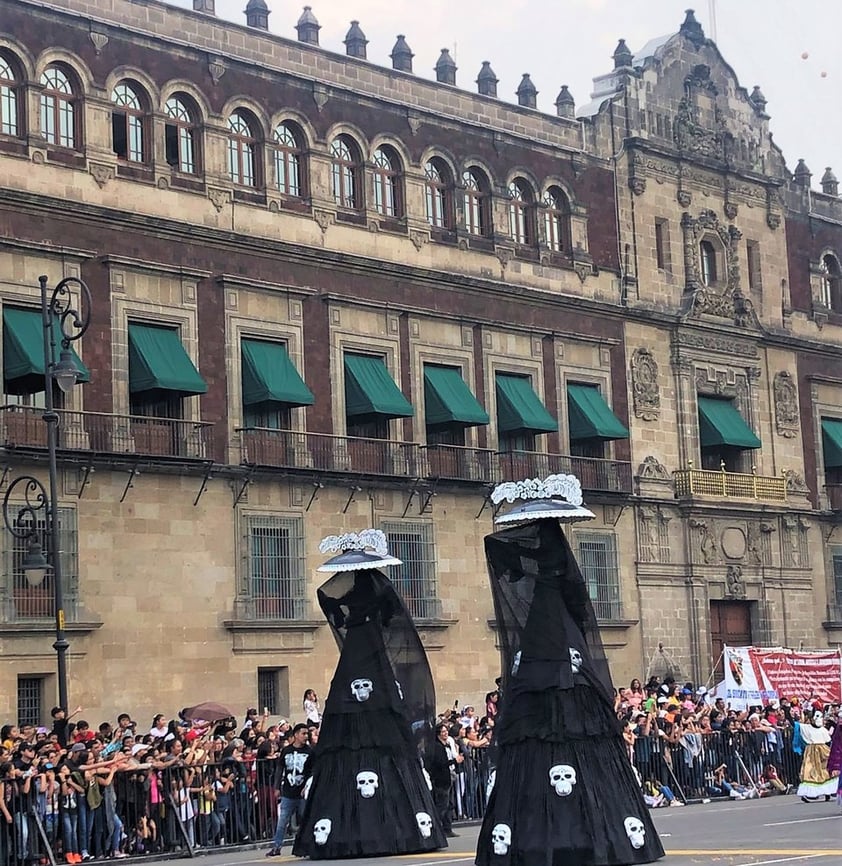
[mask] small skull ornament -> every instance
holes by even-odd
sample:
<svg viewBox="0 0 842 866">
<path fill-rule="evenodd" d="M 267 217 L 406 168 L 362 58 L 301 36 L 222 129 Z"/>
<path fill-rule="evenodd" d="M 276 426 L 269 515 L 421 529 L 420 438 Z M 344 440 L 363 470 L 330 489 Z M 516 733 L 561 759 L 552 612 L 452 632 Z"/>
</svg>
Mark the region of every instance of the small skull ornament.
<svg viewBox="0 0 842 866">
<path fill-rule="evenodd" d="M 631 844 L 634 849 L 640 849 L 644 847 L 645 843 L 645 828 L 643 823 L 638 817 L 630 816 L 624 820 L 624 827 L 626 834 L 629 839 Z"/>
<path fill-rule="evenodd" d="M 549 782 L 558 796 L 563 797 L 567 796 L 571 794 L 576 783 L 576 771 L 572 766 L 566 765 L 555 765 L 549 769 Z"/>
<path fill-rule="evenodd" d="M 358 791 L 362 797 L 368 799 L 374 797 L 379 785 L 378 775 L 372 771 L 365 770 L 358 773 L 356 777 L 356 786 Z"/>
<path fill-rule="evenodd" d="M 313 830 L 315 843 L 320 846 L 326 844 L 332 828 L 332 823 L 331 819 L 325 818 L 320 818 L 314 826 Z"/>
<path fill-rule="evenodd" d="M 511 843 L 511 830 L 510 826 L 504 823 L 498 823 L 492 828 L 491 839 L 494 853 L 498 855 L 503 855 L 507 854 Z"/>
<path fill-rule="evenodd" d="M 418 812 L 415 816 L 418 827 L 422 838 L 430 838 L 432 834 L 432 820 L 430 815 L 425 812 Z"/>
<path fill-rule="evenodd" d="M 571 666 L 573 674 L 578 674 L 583 663 L 583 658 L 581 654 L 577 649 L 570 647 L 569 651 Z"/>
<path fill-rule="evenodd" d="M 371 679 L 367 678 L 357 678 L 351 682 L 350 687 L 352 694 L 356 701 L 361 703 L 368 700 L 373 690 L 373 684 Z"/>
<path fill-rule="evenodd" d="M 513 662 L 511 672 L 511 676 L 516 676 L 518 672 L 520 664 L 521 658 L 521 651 L 518 651 L 513 658 Z"/>
</svg>

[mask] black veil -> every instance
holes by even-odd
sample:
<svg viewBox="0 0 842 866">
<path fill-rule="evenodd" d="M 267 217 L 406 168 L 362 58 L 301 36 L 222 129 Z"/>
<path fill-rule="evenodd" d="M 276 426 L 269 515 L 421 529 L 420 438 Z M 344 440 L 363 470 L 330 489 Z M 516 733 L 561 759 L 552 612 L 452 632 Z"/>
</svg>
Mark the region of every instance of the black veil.
<svg viewBox="0 0 842 866">
<path fill-rule="evenodd" d="M 559 522 L 554 519 L 541 519 L 501 530 L 486 537 L 485 544 L 503 665 L 502 686 L 505 694 L 521 691 L 535 691 L 550 687 L 571 688 L 574 683 L 569 650 L 578 650 L 587 661 L 580 673 L 613 704 L 613 691 L 608 664 L 587 586 Z"/>
<path fill-rule="evenodd" d="M 351 572 L 338 572 L 317 589 L 318 600 L 340 650 L 344 647 L 348 628 L 366 620 L 372 621 L 380 628 L 384 647 L 396 681 L 396 694 L 410 722 L 417 745 L 422 748 L 427 735 L 432 729 L 435 716 L 435 693 L 432 676 L 426 654 L 411 616 L 403 600 L 391 582 L 382 572 L 372 569 L 363 569 Z"/>
</svg>

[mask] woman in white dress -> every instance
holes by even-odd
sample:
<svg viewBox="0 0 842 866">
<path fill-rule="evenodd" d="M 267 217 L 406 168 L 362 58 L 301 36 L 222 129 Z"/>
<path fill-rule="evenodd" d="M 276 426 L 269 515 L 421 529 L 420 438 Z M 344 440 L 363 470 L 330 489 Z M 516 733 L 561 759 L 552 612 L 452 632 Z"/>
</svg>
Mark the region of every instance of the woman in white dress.
<svg viewBox="0 0 842 866">
<path fill-rule="evenodd" d="M 838 781 L 832 777 L 828 767 L 828 760 L 830 753 L 831 734 L 824 725 L 824 715 L 819 711 L 815 711 L 808 722 L 803 721 L 798 723 L 797 732 L 803 744 L 803 757 L 800 775 L 801 782 L 796 793 L 806 802 L 815 801 L 822 797 L 828 800 L 837 793 Z"/>
</svg>

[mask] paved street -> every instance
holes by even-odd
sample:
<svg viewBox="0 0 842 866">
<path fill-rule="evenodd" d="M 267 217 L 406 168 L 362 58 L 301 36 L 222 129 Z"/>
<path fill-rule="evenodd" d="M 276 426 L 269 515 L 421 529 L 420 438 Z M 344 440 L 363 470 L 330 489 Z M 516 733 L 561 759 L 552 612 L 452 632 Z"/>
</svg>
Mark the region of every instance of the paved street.
<svg viewBox="0 0 842 866">
<path fill-rule="evenodd" d="M 842 813 L 836 803 L 803 804 L 795 795 L 759 801 L 733 802 L 717 802 L 680 808 L 656 810 L 653 814 L 667 854 L 662 866 L 760 866 L 803 864 L 810 866 L 840 866 L 842 862 Z M 458 838 L 452 840 L 450 849 L 432 854 L 376 859 L 377 866 L 443 866 L 447 864 L 472 865 L 478 827 L 460 827 Z M 256 865 L 299 863 L 298 858 L 287 856 L 266 860 L 262 849 L 208 855 L 201 858 L 201 866 Z M 361 864 L 365 860 L 330 862 Z"/>
</svg>

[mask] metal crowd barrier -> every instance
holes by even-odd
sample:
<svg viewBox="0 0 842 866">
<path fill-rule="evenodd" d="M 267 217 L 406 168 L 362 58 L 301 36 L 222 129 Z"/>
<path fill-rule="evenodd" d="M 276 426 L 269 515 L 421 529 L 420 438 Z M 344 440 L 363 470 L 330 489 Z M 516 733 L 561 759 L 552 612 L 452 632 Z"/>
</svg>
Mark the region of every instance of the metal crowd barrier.
<svg viewBox="0 0 842 866">
<path fill-rule="evenodd" d="M 74 862 L 85 855 L 98 860 L 118 853 L 131 856 L 180 853 L 190 857 L 197 848 L 215 848 L 271 840 L 275 829 L 278 795 L 274 788 L 276 758 L 187 766 L 175 761 L 165 768 L 142 766 L 111 774 L 77 773 L 84 791 L 76 790 L 49 771 L 33 776 L 28 794 L 24 792 L 24 778 L 10 771 L 11 764 L 0 769 L 3 796 L 11 821 L 0 820 L 0 866 L 25 866 Z M 801 757 L 793 752 L 791 731 L 780 732 L 776 741 L 762 732 L 702 734 L 701 750 L 689 750 L 656 734 L 636 740 L 633 761 L 642 781 L 666 785 L 683 801 L 712 796 L 711 783 L 715 769 L 724 764 L 730 779 L 746 786 L 757 782 L 767 764 L 773 764 L 784 784 L 797 784 Z M 453 820 L 468 821 L 482 819 L 493 771 L 494 750 L 489 748 L 462 750 L 465 756 L 452 786 Z"/>
</svg>

